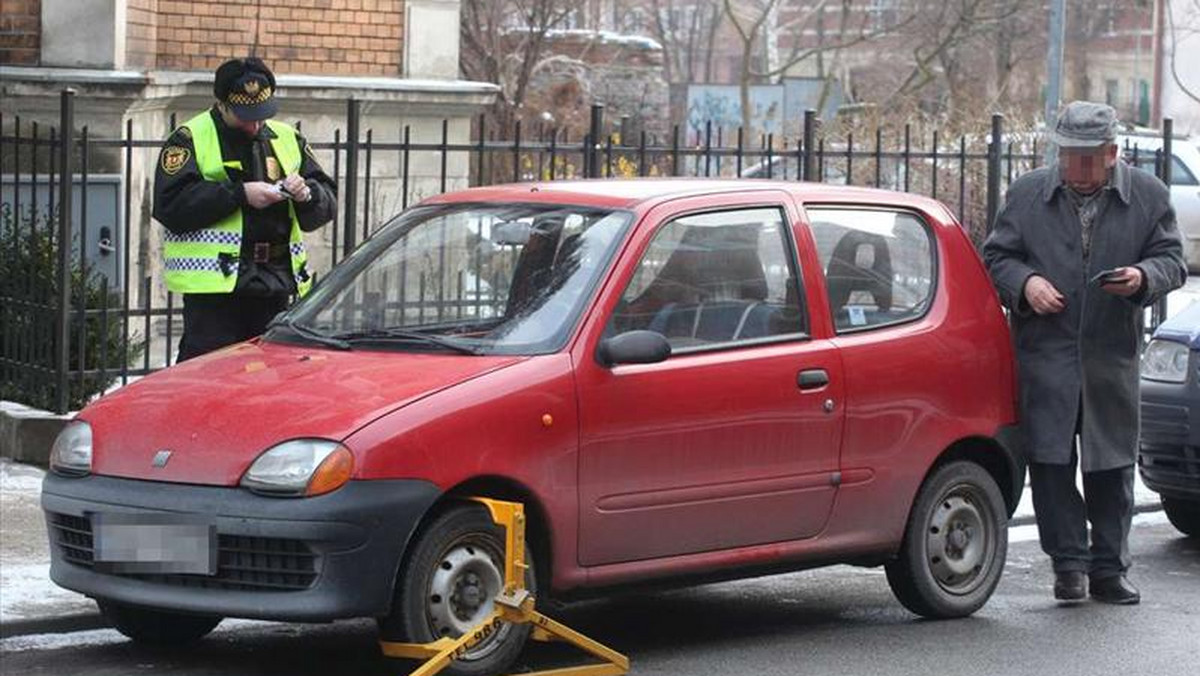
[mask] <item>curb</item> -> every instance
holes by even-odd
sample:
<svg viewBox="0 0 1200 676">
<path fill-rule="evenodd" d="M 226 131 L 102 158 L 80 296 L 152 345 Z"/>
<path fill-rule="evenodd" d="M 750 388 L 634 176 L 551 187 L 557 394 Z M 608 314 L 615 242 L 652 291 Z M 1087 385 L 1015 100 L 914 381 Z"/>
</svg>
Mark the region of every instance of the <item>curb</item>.
<svg viewBox="0 0 1200 676">
<path fill-rule="evenodd" d="M 0 624 L 0 639 L 6 639 L 20 636 L 40 634 L 68 633 L 72 632 L 105 628 L 111 626 L 98 612 L 94 613 L 80 613 L 60 616 L 11 621 Z"/>
</svg>

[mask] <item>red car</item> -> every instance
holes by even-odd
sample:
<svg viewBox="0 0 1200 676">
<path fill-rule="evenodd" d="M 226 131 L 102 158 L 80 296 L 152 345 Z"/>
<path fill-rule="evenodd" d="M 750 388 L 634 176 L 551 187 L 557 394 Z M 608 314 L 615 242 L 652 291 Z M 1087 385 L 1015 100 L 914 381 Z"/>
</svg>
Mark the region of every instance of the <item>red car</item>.
<svg viewBox="0 0 1200 676">
<path fill-rule="evenodd" d="M 374 615 L 386 637 L 420 642 L 459 634 L 489 612 L 501 582 L 502 540 L 474 495 L 522 501 L 529 514 L 530 586 L 563 600 L 635 583 L 708 581 L 840 563 L 883 567 L 900 602 L 927 617 L 967 616 L 985 604 L 1000 578 L 1007 547 L 1006 523 L 1019 499 L 1024 469 L 1012 441 L 1016 399 L 1010 335 L 1000 305 L 971 242 L 946 208 L 931 199 L 885 191 L 795 183 L 672 180 L 612 181 L 485 187 L 435 197 L 399 216 L 358 249 L 261 337 L 158 372 L 88 406 L 57 440 L 42 496 L 53 552 L 51 576 L 59 585 L 93 597 L 116 627 L 135 640 L 170 642 L 199 638 L 226 616 L 305 622 Z M 524 643 L 526 628 L 507 627 L 454 664 L 458 673 L 493 673 L 511 665 Z"/>
</svg>

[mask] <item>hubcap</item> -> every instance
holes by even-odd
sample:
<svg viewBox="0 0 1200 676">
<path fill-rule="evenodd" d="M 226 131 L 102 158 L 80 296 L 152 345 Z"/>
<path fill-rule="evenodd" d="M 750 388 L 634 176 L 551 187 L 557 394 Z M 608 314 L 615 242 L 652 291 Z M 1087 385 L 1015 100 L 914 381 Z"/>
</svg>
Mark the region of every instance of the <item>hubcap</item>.
<svg viewBox="0 0 1200 676">
<path fill-rule="evenodd" d="M 990 510 L 976 488 L 968 486 L 957 486 L 948 491 L 934 509 L 927 528 L 927 553 L 929 565 L 934 578 L 943 589 L 954 594 L 966 594 L 972 592 L 986 577 L 997 544 Z"/>
<path fill-rule="evenodd" d="M 481 622 L 495 610 L 494 600 L 503 588 L 502 573 L 483 544 L 468 542 L 459 542 L 452 546 L 441 558 L 431 578 L 427 598 L 427 614 L 432 632 L 437 637 L 457 638 Z M 463 659 L 479 659 L 489 654 L 499 646 L 511 628 L 508 624 L 504 624 L 492 636 L 473 647 Z"/>
</svg>

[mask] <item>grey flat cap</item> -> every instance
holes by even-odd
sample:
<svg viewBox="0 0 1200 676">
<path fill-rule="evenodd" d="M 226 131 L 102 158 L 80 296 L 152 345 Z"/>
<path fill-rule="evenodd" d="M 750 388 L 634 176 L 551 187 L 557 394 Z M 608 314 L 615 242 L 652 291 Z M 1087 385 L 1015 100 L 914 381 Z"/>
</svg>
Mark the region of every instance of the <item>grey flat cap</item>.
<svg viewBox="0 0 1200 676">
<path fill-rule="evenodd" d="M 1117 133 L 1117 118 L 1115 110 L 1106 104 L 1084 101 L 1075 101 L 1068 104 L 1059 114 L 1053 136 L 1053 141 L 1061 148 L 1095 148 L 1115 142 Z"/>
</svg>

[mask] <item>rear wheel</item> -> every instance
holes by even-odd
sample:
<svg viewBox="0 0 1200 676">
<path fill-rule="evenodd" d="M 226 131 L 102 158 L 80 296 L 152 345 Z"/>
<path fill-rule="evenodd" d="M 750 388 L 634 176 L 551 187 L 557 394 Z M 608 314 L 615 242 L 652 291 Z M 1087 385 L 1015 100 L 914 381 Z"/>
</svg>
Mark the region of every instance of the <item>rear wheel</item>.
<svg viewBox="0 0 1200 676">
<path fill-rule="evenodd" d="M 1170 522 L 1181 532 L 1192 537 L 1200 537 L 1200 501 L 1191 501 L 1168 498 L 1161 499 L 1165 511 Z"/>
<path fill-rule="evenodd" d="M 997 484 L 987 471 L 975 463 L 958 461 L 944 465 L 931 474 L 922 486 L 910 514 L 903 543 L 897 558 L 885 566 L 888 581 L 897 599 L 912 612 L 931 618 L 950 618 L 970 615 L 984 605 L 998 584 L 1003 569 L 1007 547 L 1006 507 Z"/>
<path fill-rule="evenodd" d="M 181 645 L 197 641 L 212 631 L 220 622 L 222 618 L 213 616 L 180 614 L 98 598 L 97 604 L 106 620 L 122 634 L 137 642 L 151 645 L 168 646 Z"/>
<path fill-rule="evenodd" d="M 399 577 L 391 614 L 379 622 L 383 640 L 428 643 L 442 637 L 458 638 L 493 613 L 495 597 L 504 589 L 504 530 L 492 521 L 486 509 L 478 504 L 462 504 L 443 511 L 424 527 L 409 551 Z M 504 673 L 518 657 L 529 634 L 530 626 L 503 623 L 495 632 L 454 661 L 443 673 L 464 676 Z M 531 559 L 526 551 L 526 559 L 531 565 L 527 571 L 526 586 L 532 592 L 536 591 Z"/>
</svg>

